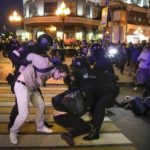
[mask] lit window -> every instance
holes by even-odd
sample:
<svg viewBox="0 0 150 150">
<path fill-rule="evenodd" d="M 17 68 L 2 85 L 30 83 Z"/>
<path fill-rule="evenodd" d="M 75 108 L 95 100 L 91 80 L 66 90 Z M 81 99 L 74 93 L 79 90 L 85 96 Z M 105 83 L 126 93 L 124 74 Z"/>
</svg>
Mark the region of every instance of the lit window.
<svg viewBox="0 0 150 150">
<path fill-rule="evenodd" d="M 44 5 L 44 14 L 55 14 L 56 8 L 57 10 L 57 2 L 45 2 Z"/>
<path fill-rule="evenodd" d="M 82 40 L 82 37 L 83 33 L 82 32 L 78 32 L 75 34 L 75 38 L 78 40 Z"/>
<path fill-rule="evenodd" d="M 136 16 L 135 18 L 134 16 L 133 21 L 136 22 L 137 20 Z"/>
<path fill-rule="evenodd" d="M 63 32 L 60 32 L 60 31 L 56 33 L 57 37 L 61 38 L 62 40 L 63 36 Z"/>
<path fill-rule="evenodd" d="M 139 17 L 138 20 L 138 22 L 141 22 L 141 17 Z"/>
<path fill-rule="evenodd" d="M 38 31 L 37 34 L 37 39 L 40 35 L 44 34 L 44 31 Z"/>
</svg>

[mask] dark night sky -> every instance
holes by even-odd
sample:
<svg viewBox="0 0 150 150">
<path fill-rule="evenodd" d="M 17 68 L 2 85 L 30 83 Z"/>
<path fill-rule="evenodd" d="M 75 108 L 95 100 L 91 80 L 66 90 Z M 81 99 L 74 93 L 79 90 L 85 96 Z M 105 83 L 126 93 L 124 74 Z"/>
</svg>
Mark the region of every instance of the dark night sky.
<svg viewBox="0 0 150 150">
<path fill-rule="evenodd" d="M 4 26 L 9 27 L 10 25 L 9 19 L 8 19 L 11 13 L 15 10 L 22 16 L 23 12 L 23 0 L 0 0 L 0 27 L 6 25 Z"/>
</svg>

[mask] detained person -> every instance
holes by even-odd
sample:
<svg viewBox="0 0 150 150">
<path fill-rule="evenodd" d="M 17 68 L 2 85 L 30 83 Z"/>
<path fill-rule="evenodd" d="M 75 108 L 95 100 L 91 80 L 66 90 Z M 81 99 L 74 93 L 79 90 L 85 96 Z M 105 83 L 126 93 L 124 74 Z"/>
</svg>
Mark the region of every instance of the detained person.
<svg viewBox="0 0 150 150">
<path fill-rule="evenodd" d="M 57 66 L 54 66 L 51 62 L 48 57 L 44 57 L 37 54 L 31 53 L 27 56 L 27 61 L 31 62 L 20 74 L 15 82 L 14 88 L 14 92 L 16 97 L 18 108 L 18 114 L 14 121 L 14 123 L 10 129 L 9 137 L 12 144 L 18 144 L 19 140 L 17 135 L 20 130 L 20 128 L 26 120 L 29 114 L 29 102 L 30 102 L 37 108 L 36 123 L 37 130 L 38 132 L 51 133 L 53 132 L 53 130 L 48 128 L 44 125 L 44 109 L 45 107 L 43 99 L 41 93 L 40 95 L 39 87 L 43 86 L 49 78 L 53 78 L 55 80 L 61 79 L 65 77 L 69 71 L 68 66 L 64 64 L 61 64 Z"/>
</svg>

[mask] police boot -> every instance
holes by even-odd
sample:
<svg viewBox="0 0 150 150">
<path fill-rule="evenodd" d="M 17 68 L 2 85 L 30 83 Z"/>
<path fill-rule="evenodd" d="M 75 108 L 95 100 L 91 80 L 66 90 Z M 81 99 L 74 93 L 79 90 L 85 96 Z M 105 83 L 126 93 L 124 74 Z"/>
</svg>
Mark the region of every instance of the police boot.
<svg viewBox="0 0 150 150">
<path fill-rule="evenodd" d="M 72 136 L 70 133 L 63 133 L 62 132 L 61 137 L 68 145 L 72 147 L 76 145 L 75 144 Z"/>
<path fill-rule="evenodd" d="M 90 134 L 89 134 L 86 136 L 82 138 L 86 141 L 89 141 L 99 139 L 99 129 L 98 129 L 94 127 L 91 131 Z"/>
</svg>

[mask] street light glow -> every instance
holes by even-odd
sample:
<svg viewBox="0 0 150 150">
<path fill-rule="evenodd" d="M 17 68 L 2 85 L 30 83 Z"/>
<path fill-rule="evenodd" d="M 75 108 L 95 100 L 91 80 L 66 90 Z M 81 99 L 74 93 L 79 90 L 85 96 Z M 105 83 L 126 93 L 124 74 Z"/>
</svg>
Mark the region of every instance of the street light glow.
<svg viewBox="0 0 150 150">
<path fill-rule="evenodd" d="M 65 17 L 69 15 L 71 12 L 69 8 L 68 8 L 64 2 L 63 2 L 59 5 L 61 6 L 57 8 L 56 13 L 57 16 L 60 16 L 60 18 L 62 22 L 62 35 L 63 33 L 62 38 L 63 42 L 64 40 L 64 27 Z"/>
<path fill-rule="evenodd" d="M 56 15 L 61 16 L 59 15 L 64 16 L 66 16 L 70 14 L 71 12 L 69 8 L 65 6 L 67 5 L 63 2 L 59 5 L 61 6 L 56 10 Z"/>
<path fill-rule="evenodd" d="M 18 14 L 15 10 L 12 15 L 9 17 L 9 21 L 14 22 L 20 22 L 22 19 L 20 15 L 18 15 Z"/>
<path fill-rule="evenodd" d="M 143 31 L 139 26 L 138 29 L 133 33 L 135 34 L 140 35 L 144 32 Z"/>
</svg>

